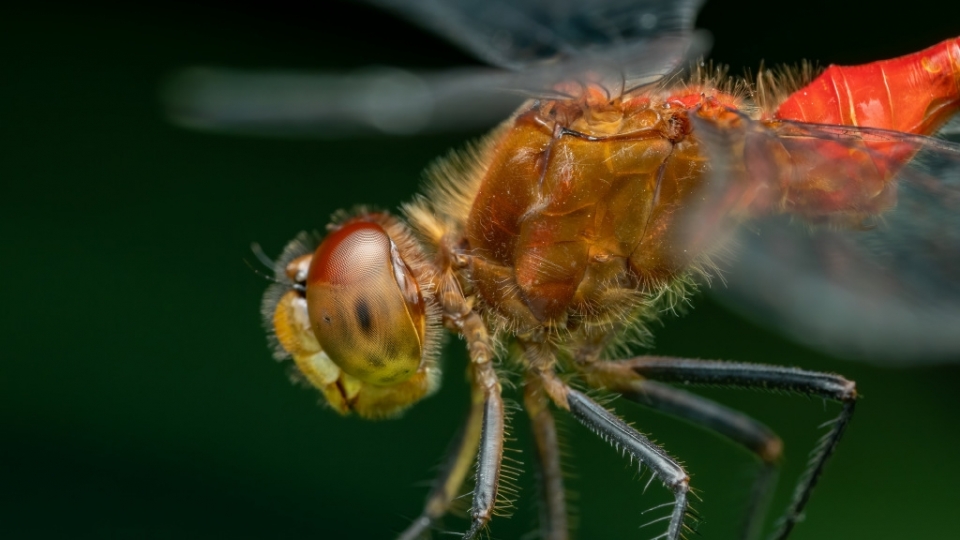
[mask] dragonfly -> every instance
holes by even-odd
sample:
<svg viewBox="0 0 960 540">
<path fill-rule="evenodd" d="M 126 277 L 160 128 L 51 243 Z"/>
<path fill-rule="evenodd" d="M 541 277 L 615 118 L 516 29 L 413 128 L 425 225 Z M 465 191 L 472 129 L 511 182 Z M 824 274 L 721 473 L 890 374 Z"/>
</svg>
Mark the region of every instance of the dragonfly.
<svg viewBox="0 0 960 540">
<path fill-rule="evenodd" d="M 292 357 L 299 372 L 336 412 L 371 419 L 394 418 L 439 388 L 442 337 L 453 332 L 466 343 L 471 399 L 464 425 L 419 515 L 399 538 L 423 538 L 449 510 L 475 463 L 470 524 L 463 538 L 479 536 L 506 498 L 502 488 L 506 417 L 502 388 L 505 371 L 517 374 L 536 449 L 543 538 L 567 539 L 569 528 L 554 413 L 569 415 L 645 467 L 674 497 L 653 524 L 664 526 L 657 538 L 678 540 L 695 527 L 690 476 L 676 458 L 590 395 L 593 390 L 617 395 L 713 430 L 760 458 L 741 537 L 757 538 L 784 445 L 773 430 L 740 412 L 676 386 L 702 385 L 784 391 L 838 402 L 841 410 L 815 449 L 771 538 L 789 537 L 856 410 L 857 385 L 839 375 L 780 366 L 631 354 L 632 346 L 642 345 L 652 322 L 690 299 L 701 285 L 722 280 L 719 293 L 733 305 L 800 340 L 834 353 L 891 361 L 942 357 L 960 350 L 960 154 L 960 146 L 942 137 L 960 105 L 960 37 L 900 58 L 856 66 L 760 72 L 755 78 L 738 80 L 689 59 L 706 52 L 707 37 L 693 28 L 700 1 L 372 1 L 423 25 L 496 67 L 433 74 L 378 70 L 346 77 L 189 70 L 178 77 L 168 94 L 174 119 L 188 126 L 235 132 L 358 134 L 405 134 L 508 117 L 485 138 L 431 166 L 426 189 L 395 213 L 360 206 L 334 215 L 324 235 L 300 233 L 271 265 L 274 282 L 263 295 L 262 312 L 279 358 Z"/>
</svg>

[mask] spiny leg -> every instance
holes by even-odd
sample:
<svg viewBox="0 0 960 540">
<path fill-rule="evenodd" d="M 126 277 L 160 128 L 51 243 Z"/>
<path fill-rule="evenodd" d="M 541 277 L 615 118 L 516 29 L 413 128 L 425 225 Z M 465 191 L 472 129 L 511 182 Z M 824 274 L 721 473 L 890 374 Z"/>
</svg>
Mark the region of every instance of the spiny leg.
<svg viewBox="0 0 960 540">
<path fill-rule="evenodd" d="M 474 391 L 471 407 L 465 422 L 456 440 L 447 457 L 427 499 L 421 515 L 398 536 L 398 540 L 415 540 L 421 538 L 449 509 L 453 501 L 457 496 L 476 456 L 482 429 L 484 413 L 484 398 L 482 393 Z"/>
<path fill-rule="evenodd" d="M 689 489 L 689 477 L 681 466 L 660 447 L 611 412 L 582 393 L 571 388 L 559 380 L 552 371 L 539 371 L 538 375 L 543 378 L 547 393 L 557 406 L 570 412 L 583 425 L 615 446 L 628 453 L 650 469 L 655 477 L 659 479 L 673 494 L 675 499 L 666 532 L 656 538 L 670 540 L 678 540 L 686 528 L 684 521 L 688 511 L 687 496 Z"/>
<path fill-rule="evenodd" d="M 743 539 L 754 539 L 760 534 L 777 477 L 783 448 L 781 439 L 766 426 L 744 414 L 702 397 L 651 381 L 644 381 L 641 391 L 632 393 L 623 392 L 624 397 L 667 414 L 682 418 L 719 434 L 743 446 L 761 460 L 762 466 L 753 483 L 741 534 Z"/>
<path fill-rule="evenodd" d="M 633 371 L 628 363 L 611 361 L 589 363 L 583 367 L 584 376 L 589 384 L 614 391 L 635 402 L 667 414 L 684 419 L 694 424 L 715 432 L 746 448 L 761 460 L 762 468 L 754 482 L 742 530 L 742 538 L 753 539 L 760 533 L 772 490 L 775 485 L 782 451 L 782 440 L 766 426 L 744 414 L 702 397 L 653 381 L 644 379 Z"/>
<path fill-rule="evenodd" d="M 475 538 L 492 516 L 497 500 L 504 446 L 505 416 L 504 406 L 500 392 L 500 386 L 491 364 L 487 363 L 482 365 L 473 365 L 475 371 L 483 373 L 474 375 L 484 394 L 482 424 L 479 452 L 477 459 L 476 477 L 471 514 L 471 527 L 464 536 L 464 540 L 469 540 Z"/>
<path fill-rule="evenodd" d="M 524 386 L 524 399 L 525 409 L 530 417 L 536 449 L 540 488 L 540 513 L 539 517 L 540 537 L 546 540 L 566 540 L 568 536 L 568 518 L 566 505 L 560 452 L 556 427 L 540 378 L 536 376 L 528 374 Z"/>
<path fill-rule="evenodd" d="M 467 347 L 470 358 L 470 378 L 473 391 L 482 402 L 481 432 L 471 515 L 471 526 L 464 536 L 464 540 L 474 539 L 490 519 L 496 506 L 503 455 L 506 418 L 499 380 L 492 364 L 493 354 L 488 332 L 480 316 L 465 305 L 460 297 L 443 297 L 447 323 L 458 330 L 467 342 Z"/>
<path fill-rule="evenodd" d="M 824 398 L 839 402 L 842 406 L 840 414 L 832 423 L 832 427 L 813 451 L 807 468 L 798 480 L 792 500 L 780 521 L 772 539 L 785 540 L 802 516 L 802 512 L 829 458 L 833 453 L 854 413 L 857 396 L 855 383 L 837 375 L 778 366 L 662 357 L 638 357 L 621 362 L 639 376 L 666 382 L 785 391 Z"/>
<path fill-rule="evenodd" d="M 585 395 L 573 389 L 568 389 L 567 402 L 574 417 L 587 427 L 625 450 L 649 468 L 674 494 L 675 502 L 670 518 L 668 529 L 664 537 L 670 540 L 680 539 L 684 527 L 683 520 L 687 511 L 687 495 L 689 488 L 689 478 L 684 469 L 663 450 L 618 417 Z"/>
</svg>

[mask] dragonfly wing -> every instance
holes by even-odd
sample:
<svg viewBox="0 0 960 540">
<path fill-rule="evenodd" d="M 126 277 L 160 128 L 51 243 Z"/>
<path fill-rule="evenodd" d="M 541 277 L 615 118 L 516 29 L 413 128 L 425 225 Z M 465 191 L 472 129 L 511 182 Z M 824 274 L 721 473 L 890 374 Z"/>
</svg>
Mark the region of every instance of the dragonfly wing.
<svg viewBox="0 0 960 540">
<path fill-rule="evenodd" d="M 719 160 L 713 167 L 704 200 L 711 201 L 693 213 L 697 238 L 703 241 L 705 225 L 715 231 L 712 239 L 727 245 L 727 265 L 721 264 L 725 284 L 711 289 L 721 300 L 760 323 L 775 326 L 789 336 L 830 353 L 891 363 L 960 360 L 960 145 L 944 140 L 874 129 L 790 123 L 745 122 L 745 128 L 710 151 Z M 725 215 L 719 228 L 718 211 Z"/>
<path fill-rule="evenodd" d="M 960 138 L 960 115 L 955 115 L 938 131 L 937 135 L 944 138 L 951 139 L 955 139 Z"/>
<path fill-rule="evenodd" d="M 569 59 L 597 49 L 615 49 L 667 34 L 690 34 L 703 0 L 427 0 L 366 0 L 370 3 L 395 11 L 457 45 L 489 64 L 512 70 L 525 70 L 546 60 Z"/>
<path fill-rule="evenodd" d="M 425 132 L 464 131 L 487 127 L 508 116 L 526 97 L 555 97 L 553 86 L 562 81 L 587 80 L 608 86 L 613 93 L 663 77 L 685 63 L 689 56 L 707 50 L 708 36 L 691 30 L 700 1 L 631 1 L 583 2 L 534 0 L 509 2 L 501 0 L 412 1 L 374 0 L 375 4 L 395 9 L 498 66 L 513 68 L 517 71 L 478 68 L 422 73 L 392 68 L 369 68 L 346 74 L 289 72 L 261 73 L 212 68 L 190 68 L 171 77 L 162 95 L 170 118 L 182 126 L 213 131 L 280 136 L 348 137 L 377 134 L 404 135 Z"/>
<path fill-rule="evenodd" d="M 305 136 L 335 138 L 375 135 L 405 135 L 433 131 L 463 131 L 487 127 L 493 122 L 507 117 L 524 100 L 523 96 L 502 90 L 517 84 L 512 73 L 488 69 L 466 69 L 446 72 L 418 73 L 392 68 L 368 68 L 349 74 L 286 72 L 267 73 L 207 68 L 192 68 L 179 73 L 167 83 L 162 94 L 168 117 L 181 126 L 211 131 L 278 136 Z"/>
</svg>

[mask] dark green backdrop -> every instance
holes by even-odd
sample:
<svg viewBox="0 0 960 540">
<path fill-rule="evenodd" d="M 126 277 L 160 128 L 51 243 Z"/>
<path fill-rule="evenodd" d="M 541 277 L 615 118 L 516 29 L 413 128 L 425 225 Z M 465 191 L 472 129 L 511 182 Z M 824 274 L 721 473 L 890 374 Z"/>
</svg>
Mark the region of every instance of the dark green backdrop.
<svg viewBox="0 0 960 540">
<path fill-rule="evenodd" d="M 0 285 L 3 337 L 0 352 L 0 536 L 7 538 L 59 537 L 178 538 L 237 537 L 388 538 L 418 512 L 427 483 L 464 410 L 463 354 L 455 341 L 445 354 L 446 378 L 443 390 L 396 421 L 373 423 L 338 416 L 316 405 L 318 395 L 287 383 L 286 367 L 270 360 L 257 310 L 265 282 L 244 264 L 254 239 L 274 254 L 299 230 L 320 228 L 334 209 L 363 201 L 392 208 L 416 191 L 420 169 L 434 157 L 478 134 L 337 142 L 228 137 L 183 131 L 165 123 L 156 98 L 163 77 L 176 68 L 196 64 L 257 68 L 351 68 L 371 63 L 442 67 L 470 61 L 464 55 L 399 21 L 365 8 L 320 2 L 310 10 L 283 3 L 254 7 L 149 3 L 133 6 L 39 4 L 0 12 Z M 864 397 L 856 417 L 794 538 L 955 538 L 960 436 L 956 422 L 958 370 L 953 366 L 893 370 L 826 357 L 771 335 L 702 298 L 689 317 L 666 321 L 657 341 L 658 353 L 776 363 L 841 372 L 858 381 Z M 905 2 L 894 11 L 863 0 L 708 5 L 699 23 L 715 33 L 714 58 L 741 68 L 811 57 L 825 64 L 862 62 L 906 53 L 960 33 L 960 8 L 939 12 L 948 2 Z M 644 490 L 632 467 L 579 426 L 570 425 L 572 488 L 579 493 L 580 538 L 649 538 L 639 512 L 665 499 L 659 486 Z M 617 408 L 686 462 L 701 499 L 703 539 L 731 538 L 753 463 L 736 448 L 691 428 L 621 402 Z M 777 427 L 789 446 L 778 503 L 781 507 L 822 422 L 837 409 L 799 398 L 707 391 Z M 521 479 L 522 497 L 515 517 L 495 520 L 491 537 L 514 539 L 534 529 L 533 489 L 528 475 Z M 517 421 L 519 460 L 531 460 L 525 424 Z"/>
</svg>

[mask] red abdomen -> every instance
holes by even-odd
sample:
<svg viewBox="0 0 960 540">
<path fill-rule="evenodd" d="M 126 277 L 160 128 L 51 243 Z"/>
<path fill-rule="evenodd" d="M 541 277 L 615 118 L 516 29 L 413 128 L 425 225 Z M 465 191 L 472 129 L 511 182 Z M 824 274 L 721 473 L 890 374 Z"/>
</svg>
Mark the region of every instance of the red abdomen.
<svg viewBox="0 0 960 540">
<path fill-rule="evenodd" d="M 845 67 L 832 65 L 808 85 L 789 96 L 777 109 L 774 118 L 815 123 L 871 127 L 927 135 L 936 132 L 960 106 L 960 38 L 953 38 L 919 52 L 892 59 L 856 66 Z"/>
</svg>

